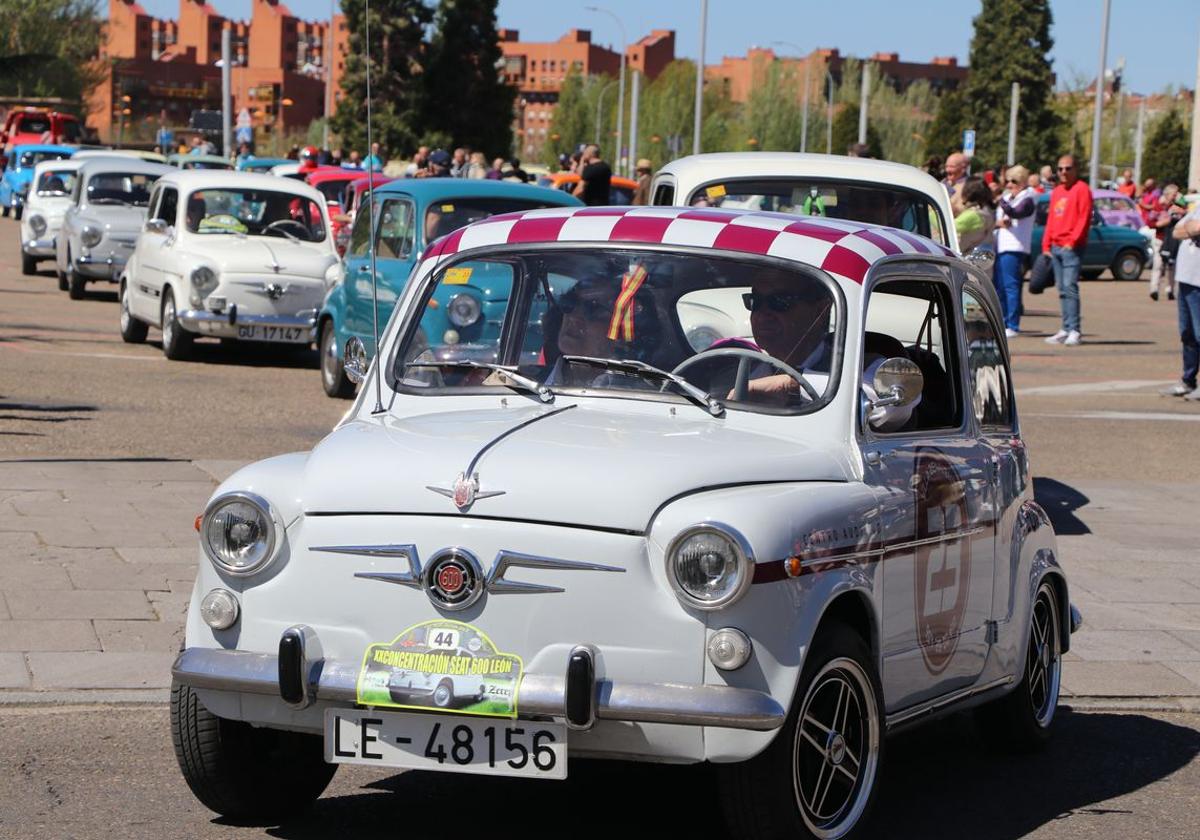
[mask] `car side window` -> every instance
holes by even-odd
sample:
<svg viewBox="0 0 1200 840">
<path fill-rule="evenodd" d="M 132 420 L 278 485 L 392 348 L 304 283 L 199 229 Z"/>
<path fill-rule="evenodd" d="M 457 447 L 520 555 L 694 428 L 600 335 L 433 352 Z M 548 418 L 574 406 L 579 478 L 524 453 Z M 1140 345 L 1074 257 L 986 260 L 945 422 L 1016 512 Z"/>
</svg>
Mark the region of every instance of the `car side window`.
<svg viewBox="0 0 1200 840">
<path fill-rule="evenodd" d="M 414 208 L 410 201 L 398 199 L 390 199 L 384 203 L 378 227 L 377 238 L 377 254 L 379 258 L 407 259 L 412 252 L 415 233 L 414 222 Z"/>
<path fill-rule="evenodd" d="M 368 212 L 369 204 L 365 199 L 357 210 L 346 255 L 348 257 L 366 256 L 370 242 L 370 218 L 372 214 Z"/>
<path fill-rule="evenodd" d="M 928 280 L 898 279 L 881 282 L 873 289 L 867 308 L 863 346 L 865 367 L 878 358 L 905 357 L 916 364 L 922 373 L 923 381 L 920 401 L 903 428 L 891 430 L 902 434 L 925 430 L 958 428 L 962 421 L 962 402 L 957 374 L 956 345 L 950 292 L 943 284 Z"/>
<path fill-rule="evenodd" d="M 169 226 L 174 226 L 176 222 L 178 203 L 178 193 L 176 189 L 168 187 L 164 187 L 161 192 L 153 218 L 162 220 Z"/>
<path fill-rule="evenodd" d="M 668 182 L 665 182 L 658 185 L 655 189 L 651 204 L 657 206 L 671 206 L 674 201 L 675 190 L 674 185 Z"/>
<path fill-rule="evenodd" d="M 979 299 L 972 291 L 964 289 L 962 299 L 967 356 L 972 391 L 971 402 L 976 417 L 982 427 L 1010 429 L 1012 425 L 1010 391 L 1011 378 L 1005 360 L 999 331 Z"/>
</svg>

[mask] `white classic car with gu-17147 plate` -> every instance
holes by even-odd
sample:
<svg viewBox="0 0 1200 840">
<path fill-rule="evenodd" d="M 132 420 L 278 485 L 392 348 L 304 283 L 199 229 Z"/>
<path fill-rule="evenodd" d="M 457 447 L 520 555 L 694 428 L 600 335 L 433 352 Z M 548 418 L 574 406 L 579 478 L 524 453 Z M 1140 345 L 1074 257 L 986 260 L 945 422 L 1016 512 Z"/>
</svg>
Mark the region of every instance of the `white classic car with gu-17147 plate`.
<svg viewBox="0 0 1200 840">
<path fill-rule="evenodd" d="M 409 281 L 369 369 L 357 337 L 347 342 L 347 370 L 363 383 L 355 406 L 319 446 L 246 466 L 219 486 L 197 524 L 202 548 L 183 649 L 173 666 L 172 727 L 183 776 L 204 805 L 237 819 L 292 814 L 319 796 L 339 763 L 560 779 L 575 756 L 716 765 L 730 828 L 743 837 L 844 837 L 862 825 L 876 792 L 888 733 L 947 711 L 976 707 L 985 732 L 1008 746 L 1030 748 L 1046 742 L 1055 716 L 1063 655 L 1077 623 L 1048 515 L 1034 502 L 997 298 L 987 274 L 945 247 L 903 230 L 846 221 L 717 208 L 548 208 L 491 217 L 432 243 Z M 504 306 L 495 335 L 472 345 L 434 331 L 439 286 L 485 282 Z"/>
<path fill-rule="evenodd" d="M 338 263 L 323 197 L 312 187 L 290 180 L 246 173 L 200 170 L 177 172 L 161 179 L 151 197 L 148 218 L 120 282 L 120 326 L 123 339 L 132 343 L 145 341 L 149 325 L 162 328 L 164 355 L 174 360 L 192 354 L 196 336 L 308 346 L 313 340 L 314 320 L 326 290 L 327 272 Z"/>
</svg>

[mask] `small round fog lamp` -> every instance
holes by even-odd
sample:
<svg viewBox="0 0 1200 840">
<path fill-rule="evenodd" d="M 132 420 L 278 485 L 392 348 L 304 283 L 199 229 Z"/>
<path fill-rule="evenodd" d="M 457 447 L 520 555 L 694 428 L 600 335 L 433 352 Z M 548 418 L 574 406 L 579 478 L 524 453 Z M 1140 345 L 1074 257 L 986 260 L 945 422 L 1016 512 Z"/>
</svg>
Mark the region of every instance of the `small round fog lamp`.
<svg viewBox="0 0 1200 840">
<path fill-rule="evenodd" d="M 724 628 L 717 631 L 711 636 L 707 645 L 708 656 L 715 667 L 722 670 L 735 670 L 746 664 L 752 652 L 752 646 L 748 637 L 741 631 L 735 628 Z"/>
<path fill-rule="evenodd" d="M 201 615 L 206 624 L 216 630 L 223 630 L 229 628 L 237 621 L 239 614 L 239 606 L 236 597 L 226 589 L 218 588 L 209 592 L 202 601 L 200 608 Z"/>
</svg>

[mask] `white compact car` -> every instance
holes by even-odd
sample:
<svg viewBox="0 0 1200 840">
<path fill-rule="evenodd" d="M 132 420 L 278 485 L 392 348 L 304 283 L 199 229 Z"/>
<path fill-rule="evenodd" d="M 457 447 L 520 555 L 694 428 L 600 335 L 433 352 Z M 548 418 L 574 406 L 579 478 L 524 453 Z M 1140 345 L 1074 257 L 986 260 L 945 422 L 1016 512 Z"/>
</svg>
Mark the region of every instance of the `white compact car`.
<svg viewBox="0 0 1200 840">
<path fill-rule="evenodd" d="M 201 551 L 183 648 L 173 667 L 172 736 L 184 777 L 205 806 L 236 819 L 293 816 L 321 793 L 339 764 L 563 779 L 576 756 L 716 765 L 725 778 L 716 790 L 736 831 L 747 837 L 843 837 L 861 825 L 877 791 L 887 734 L 941 713 L 976 707 L 986 733 L 1012 748 L 1044 744 L 1055 718 L 1063 656 L 1077 622 L 1049 518 L 1034 500 L 998 302 L 989 275 L 940 244 L 902 230 L 840 220 L 719 209 L 567 207 L 498 215 L 433 242 L 413 272 L 367 373 L 360 339 L 347 342 L 347 368 L 362 384 L 356 404 L 316 448 L 251 464 L 219 486 L 197 523 Z M 484 282 L 496 301 L 495 331 L 471 344 L 438 329 L 440 288 Z M 688 331 L 703 306 L 705 328 L 728 332 L 697 350 Z"/>
<path fill-rule="evenodd" d="M 144 342 L 149 325 L 162 328 L 164 352 L 169 359 L 181 359 L 191 354 L 195 336 L 307 346 L 312 343 L 315 318 L 326 289 L 326 273 L 338 263 L 324 200 L 317 190 L 295 181 L 264 175 L 212 170 L 178 171 L 160 180 L 150 201 L 150 213 L 120 283 L 121 333 L 125 342 Z"/>
<path fill-rule="evenodd" d="M 72 204 L 65 212 L 60 232 L 55 241 L 56 261 L 60 287 L 68 291 L 71 299 L 82 299 L 88 282 L 116 282 L 123 271 L 144 222 L 151 189 L 159 177 L 178 170 L 161 164 L 146 162 L 133 157 L 109 155 L 83 158 L 72 195 Z"/>
<path fill-rule="evenodd" d="M 779 212 L 812 217 L 849 220 L 893 227 L 919 234 L 957 251 L 958 243 L 948 192 L 943 184 L 915 167 L 892 162 L 835 155 L 780 152 L 757 152 L 749 153 L 715 153 L 687 156 L 668 163 L 656 173 L 651 188 L 652 204 L 666 206 L 715 207 Z"/>
<path fill-rule="evenodd" d="M 22 270 L 25 275 L 35 275 L 39 261 L 55 259 L 55 241 L 67 209 L 72 205 L 72 194 L 82 161 L 66 160 L 44 161 L 36 165 L 21 224 Z"/>
</svg>

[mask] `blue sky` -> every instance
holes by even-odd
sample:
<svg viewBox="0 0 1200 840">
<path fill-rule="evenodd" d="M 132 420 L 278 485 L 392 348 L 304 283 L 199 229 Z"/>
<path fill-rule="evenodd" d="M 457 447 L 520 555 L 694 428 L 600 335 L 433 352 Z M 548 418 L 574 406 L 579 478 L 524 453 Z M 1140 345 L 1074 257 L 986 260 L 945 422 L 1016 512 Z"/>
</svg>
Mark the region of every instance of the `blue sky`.
<svg viewBox="0 0 1200 840">
<path fill-rule="evenodd" d="M 723 55 L 742 55 L 749 46 L 770 46 L 775 38 L 796 43 L 805 52 L 817 47 L 838 47 L 845 55 L 867 55 L 879 51 L 899 51 L 902 60 L 927 61 L 935 55 L 954 55 L 966 64 L 976 3 L 951 0 L 921 0 L 917 3 L 888 0 L 863 0 L 846 4 L 801 0 L 710 0 L 706 62 L 715 63 Z M 1169 85 L 1194 87 L 1200 40 L 1200 3 L 1194 0 L 1113 0 L 1109 44 L 1109 67 L 1125 56 L 1127 90 L 1152 93 Z M 522 40 L 555 40 L 570 27 L 591 28 L 596 42 L 620 46 L 620 31 L 608 16 L 586 11 L 588 5 L 603 5 L 621 18 L 631 40 L 659 27 L 677 30 L 677 55 L 694 58 L 698 51 L 700 0 L 499 0 L 499 25 L 520 30 Z M 1051 0 L 1055 16 L 1053 60 L 1061 83 L 1078 75 L 1092 77 L 1098 63 L 1102 0 Z M 303 18 L 327 18 L 331 0 L 285 0 L 294 13 Z M 251 0 L 208 0 L 222 13 L 235 18 L 249 18 Z M 177 14 L 178 0 L 140 0 L 151 14 L 172 18 Z M 776 51 L 787 52 L 792 48 L 775 46 Z"/>
</svg>

